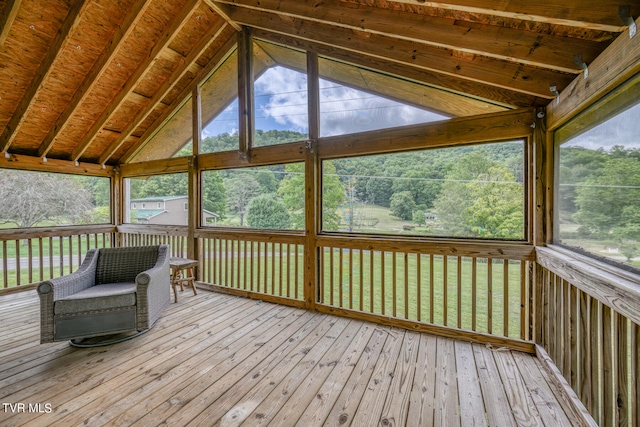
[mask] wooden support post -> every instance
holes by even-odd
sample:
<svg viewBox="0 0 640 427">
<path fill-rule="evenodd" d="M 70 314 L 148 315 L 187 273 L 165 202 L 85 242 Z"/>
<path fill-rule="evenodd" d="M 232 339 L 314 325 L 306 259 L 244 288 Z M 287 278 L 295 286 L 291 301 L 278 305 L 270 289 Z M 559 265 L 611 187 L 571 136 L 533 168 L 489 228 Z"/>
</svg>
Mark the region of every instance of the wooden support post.
<svg viewBox="0 0 640 427">
<path fill-rule="evenodd" d="M 195 236 L 195 230 L 200 226 L 201 208 L 201 184 L 200 173 L 197 160 L 200 153 L 201 143 L 202 124 L 201 117 L 201 105 L 200 86 L 196 86 L 193 91 L 192 98 L 192 121 L 193 125 L 192 134 L 192 151 L 193 155 L 190 159 L 189 163 L 188 178 L 188 224 L 187 247 L 187 257 L 191 259 L 200 260 L 198 240 Z M 198 268 L 197 275 L 197 280 L 202 280 L 202 268 Z"/>
<path fill-rule="evenodd" d="M 111 192 L 111 223 L 117 227 L 123 224 L 128 218 L 128 203 L 129 195 L 128 186 L 121 174 L 119 168 L 116 167 L 114 175 L 110 180 Z M 116 246 L 121 247 L 125 246 L 124 235 L 116 232 Z"/>
<path fill-rule="evenodd" d="M 309 309 L 315 309 L 315 305 L 319 298 L 319 264 L 318 249 L 316 245 L 316 238 L 320 228 L 321 210 L 318 188 L 320 187 L 321 171 L 317 153 L 317 140 L 319 136 L 319 86 L 318 59 L 315 53 L 307 52 L 307 61 L 308 108 L 309 118 L 309 139 L 305 156 L 305 256 L 304 289 L 305 306 Z"/>
<path fill-rule="evenodd" d="M 238 57 L 238 99 L 240 116 L 239 119 L 239 152 L 240 156 L 246 159 L 250 159 L 250 153 L 253 142 L 253 132 L 254 120 L 253 97 L 253 42 L 250 28 L 243 28 L 243 31 L 237 33 Z"/>
</svg>

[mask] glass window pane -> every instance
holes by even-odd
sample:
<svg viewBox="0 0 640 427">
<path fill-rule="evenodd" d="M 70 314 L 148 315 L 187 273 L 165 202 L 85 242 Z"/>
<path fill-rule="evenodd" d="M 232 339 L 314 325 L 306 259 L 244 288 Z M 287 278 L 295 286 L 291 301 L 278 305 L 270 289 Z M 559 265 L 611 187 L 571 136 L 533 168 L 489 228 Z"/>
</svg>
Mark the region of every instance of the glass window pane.
<svg viewBox="0 0 640 427">
<path fill-rule="evenodd" d="M 524 227 L 524 141 L 509 142 L 342 159 L 323 162 L 323 230 L 328 231 L 461 237 L 521 240 L 525 238 Z"/>
<path fill-rule="evenodd" d="M 556 140 L 561 143 L 559 150 L 558 189 L 556 202 L 558 211 L 556 241 L 609 260 L 640 267 L 640 141 L 637 137 L 640 133 L 640 101 L 637 90 L 640 79 L 636 79 L 636 83 L 611 99 L 604 100 L 556 132 Z"/>
<path fill-rule="evenodd" d="M 255 129 L 253 146 L 257 147 L 292 142 L 302 141 L 308 139 L 308 114 L 306 60 L 306 53 L 263 41 L 257 40 L 254 44 L 254 107 Z"/>
<path fill-rule="evenodd" d="M 261 229 L 304 230 L 304 163 L 296 163 L 284 165 L 209 171 L 202 171 L 203 214 L 203 225 L 208 226 L 239 227 Z"/>
<path fill-rule="evenodd" d="M 188 225 L 188 210 L 184 208 L 188 205 L 188 186 L 187 173 L 177 173 L 173 174 L 156 175 L 144 177 L 129 178 L 125 179 L 126 192 L 125 217 L 125 222 L 145 224 L 184 225 Z"/>
<path fill-rule="evenodd" d="M 0 169 L 0 223 L 3 228 L 50 226 L 111 223 L 110 203 L 110 179 L 106 177 L 94 177 L 4 169 Z"/>
<path fill-rule="evenodd" d="M 429 107 L 443 104 L 434 102 L 433 97 L 425 96 L 425 91 L 433 91 L 434 89 L 355 66 L 323 58 L 319 58 L 320 86 L 320 136 L 341 135 L 413 124 L 445 120 L 452 115 Z"/>
<path fill-rule="evenodd" d="M 201 87 L 202 131 L 201 153 L 239 150 L 239 139 L 238 135 L 239 125 L 238 102 L 238 87 L 237 78 L 238 74 L 237 59 L 237 55 L 235 51 L 211 76 Z"/>
</svg>

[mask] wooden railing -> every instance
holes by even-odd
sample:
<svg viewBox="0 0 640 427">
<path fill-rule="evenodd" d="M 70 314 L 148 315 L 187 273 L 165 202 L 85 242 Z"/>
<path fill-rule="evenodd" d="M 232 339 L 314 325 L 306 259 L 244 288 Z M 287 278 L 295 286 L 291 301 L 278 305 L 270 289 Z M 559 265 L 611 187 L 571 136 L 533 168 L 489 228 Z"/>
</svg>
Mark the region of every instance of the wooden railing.
<svg viewBox="0 0 640 427">
<path fill-rule="evenodd" d="M 196 232 L 198 238 L 202 281 L 214 285 L 220 290 L 226 290 L 245 294 L 252 293 L 289 300 L 303 301 L 304 271 L 303 267 L 304 253 L 304 236 L 294 234 L 209 230 L 203 229 Z"/>
<path fill-rule="evenodd" d="M 85 254 L 89 249 L 115 246 L 115 227 L 107 225 L 105 226 L 83 226 L 19 229 L 8 229 L 0 231 L 0 260 L 1 288 L 8 288 L 21 286 L 71 273 L 81 264 Z"/>
<path fill-rule="evenodd" d="M 528 260 L 532 249 L 523 246 L 505 247 L 490 242 L 482 249 L 480 245 L 423 243 L 416 241 L 401 242 L 378 239 L 350 239 L 334 237 L 321 237 L 320 242 L 320 278 L 319 305 L 423 324 L 435 325 L 492 336 L 528 340 L 530 327 L 529 318 L 530 272 L 531 264 Z"/>
<path fill-rule="evenodd" d="M 534 298 L 534 339 L 547 353 L 597 423 L 603 426 L 640 425 L 640 297 L 640 287 L 630 274 L 622 271 L 617 274 L 605 266 L 596 266 L 577 255 L 568 254 L 560 249 L 537 248 L 536 291 Z"/>
<path fill-rule="evenodd" d="M 171 255 L 177 257 L 187 257 L 187 239 L 188 231 L 186 226 L 152 225 L 130 224 L 117 226 L 118 236 L 118 246 L 141 246 L 167 244 L 171 246 Z"/>
</svg>

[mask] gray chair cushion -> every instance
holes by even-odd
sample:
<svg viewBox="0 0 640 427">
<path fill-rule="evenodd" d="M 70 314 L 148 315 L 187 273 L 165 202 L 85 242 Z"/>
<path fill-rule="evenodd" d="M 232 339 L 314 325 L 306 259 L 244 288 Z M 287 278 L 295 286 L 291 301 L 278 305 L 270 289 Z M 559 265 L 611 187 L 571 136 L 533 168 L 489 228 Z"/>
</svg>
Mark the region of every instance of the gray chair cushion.
<svg viewBox="0 0 640 427">
<path fill-rule="evenodd" d="M 113 283 L 97 285 L 54 302 L 54 314 L 71 314 L 88 311 L 109 309 L 133 306 L 136 304 L 136 285 L 135 282 Z"/>
</svg>

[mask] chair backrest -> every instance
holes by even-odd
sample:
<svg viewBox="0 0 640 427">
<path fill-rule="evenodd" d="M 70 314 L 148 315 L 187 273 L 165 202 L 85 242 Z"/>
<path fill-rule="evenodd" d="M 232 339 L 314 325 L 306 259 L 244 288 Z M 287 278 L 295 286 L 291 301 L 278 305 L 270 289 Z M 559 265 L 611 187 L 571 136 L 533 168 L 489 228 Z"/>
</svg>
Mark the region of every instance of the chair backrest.
<svg viewBox="0 0 640 427">
<path fill-rule="evenodd" d="M 100 249 L 97 262 L 96 273 L 96 284 L 128 282 L 134 282 L 137 275 L 141 272 L 151 268 L 155 265 L 158 259 L 159 246 L 147 246 L 143 247 L 105 248 Z"/>
</svg>

